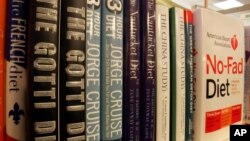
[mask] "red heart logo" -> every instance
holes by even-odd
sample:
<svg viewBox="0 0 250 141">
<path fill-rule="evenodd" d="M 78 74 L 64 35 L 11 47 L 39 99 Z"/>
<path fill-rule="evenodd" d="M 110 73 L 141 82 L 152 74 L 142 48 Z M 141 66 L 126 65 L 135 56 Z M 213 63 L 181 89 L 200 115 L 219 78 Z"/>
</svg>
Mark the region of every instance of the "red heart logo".
<svg viewBox="0 0 250 141">
<path fill-rule="evenodd" d="M 236 37 L 236 35 L 234 35 L 231 39 L 231 45 L 234 50 L 236 50 L 238 46 L 238 41 Z"/>
</svg>

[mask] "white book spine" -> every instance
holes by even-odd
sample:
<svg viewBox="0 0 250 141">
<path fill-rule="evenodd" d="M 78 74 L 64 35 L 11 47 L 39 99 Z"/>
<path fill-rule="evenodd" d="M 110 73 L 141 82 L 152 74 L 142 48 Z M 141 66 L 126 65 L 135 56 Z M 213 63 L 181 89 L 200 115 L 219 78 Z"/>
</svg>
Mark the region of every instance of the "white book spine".
<svg viewBox="0 0 250 141">
<path fill-rule="evenodd" d="M 175 21 L 176 30 L 176 85 L 175 83 L 176 87 L 176 141 L 185 141 L 185 98 L 186 100 L 185 93 L 185 47 L 185 43 L 184 24 L 184 13 L 182 9 L 178 8 L 177 7 L 175 12 L 176 18 L 176 23 Z"/>
<path fill-rule="evenodd" d="M 157 99 L 156 112 L 157 110 L 156 131 L 157 129 L 156 136 L 156 140 L 159 141 L 169 141 L 169 135 L 170 127 L 169 123 L 170 119 L 170 78 L 169 80 L 170 74 L 170 61 L 169 54 L 170 50 L 169 45 L 169 12 L 168 7 L 160 4 L 156 4 L 156 50 L 157 64 L 156 68 L 157 72 L 157 93 L 156 95 Z"/>
</svg>

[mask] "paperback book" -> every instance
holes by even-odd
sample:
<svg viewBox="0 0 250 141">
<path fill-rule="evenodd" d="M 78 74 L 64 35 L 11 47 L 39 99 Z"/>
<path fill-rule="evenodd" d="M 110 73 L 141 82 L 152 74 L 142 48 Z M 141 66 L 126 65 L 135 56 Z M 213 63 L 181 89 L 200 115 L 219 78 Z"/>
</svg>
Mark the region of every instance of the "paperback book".
<svg viewBox="0 0 250 141">
<path fill-rule="evenodd" d="M 21 1 L 9 0 L 7 8 L 8 13 L 7 20 L 6 37 L 5 60 L 6 70 L 5 93 L 6 93 L 5 97 L 6 103 L 5 101 L 6 107 L 5 111 L 6 127 L 6 141 L 13 141 L 26 140 L 26 118 L 27 114 L 26 110 L 27 90 L 27 56 L 28 48 L 27 41 L 28 37 L 27 33 L 28 19 L 28 0 Z"/>
<path fill-rule="evenodd" d="M 0 115 L 4 115 L 5 113 L 5 58 L 4 60 L 5 49 L 6 31 L 6 18 L 7 4 L 7 0 L 1 0 L 0 3 L 0 38 Z M 4 140 L 5 132 L 5 116 L 0 116 L 0 140 Z"/>
<path fill-rule="evenodd" d="M 30 7 L 29 25 L 28 32 L 29 30 L 28 42 L 28 95 L 28 107 L 29 113 L 27 121 L 28 121 L 28 130 L 27 134 L 28 138 L 27 140 L 60 140 L 59 123 L 59 83 L 58 79 L 59 73 L 59 63 L 58 59 L 59 47 L 59 28 L 60 0 L 30 0 Z"/>
<path fill-rule="evenodd" d="M 141 85 L 140 108 L 140 129 L 141 127 L 140 136 L 140 140 L 147 141 L 155 141 L 156 139 L 156 84 L 156 48 L 155 17 L 155 0 L 140 0 L 141 12 L 141 48 L 142 52 L 141 57 Z"/>
<path fill-rule="evenodd" d="M 185 141 L 185 116 L 186 118 L 185 112 L 186 104 L 185 106 L 186 96 L 186 86 L 185 53 L 185 41 L 184 20 L 184 12 L 182 9 L 175 7 L 171 8 L 170 9 L 170 50 L 171 54 L 170 59 L 170 85 L 171 83 L 170 92 L 171 97 L 170 106 L 170 130 L 170 140 L 173 141 Z"/>
<path fill-rule="evenodd" d="M 156 97 L 156 118 L 157 116 L 156 125 L 156 141 L 169 141 L 170 133 L 169 135 L 170 127 L 170 47 L 169 42 L 170 44 L 169 29 L 169 9 L 166 4 L 166 0 L 156 0 L 156 65 L 156 71 L 157 69 L 156 78 L 157 82 Z"/>
<path fill-rule="evenodd" d="M 92 0 L 88 0 L 87 3 L 86 20 L 87 18 L 86 25 L 86 116 L 85 114 L 86 122 L 86 140 L 89 141 L 99 141 L 100 139 L 100 129 L 101 131 L 100 122 L 100 103 L 101 99 L 100 90 L 100 76 L 101 72 L 100 67 L 101 63 L 100 60 L 101 54 L 100 50 L 101 44 L 101 0 L 94 1 Z"/>
<path fill-rule="evenodd" d="M 194 141 L 222 141 L 229 140 L 229 125 L 234 124 L 242 124 L 243 120 L 243 109 L 244 81 L 245 54 L 244 41 L 244 32 L 243 23 L 235 19 L 210 10 L 202 8 L 194 11 L 195 37 L 195 47 L 196 53 L 194 57 L 194 82 L 195 87 L 194 92 L 196 100 L 194 115 Z"/>
<path fill-rule="evenodd" d="M 141 47 L 140 42 L 140 31 L 141 33 L 140 24 L 141 26 L 140 17 L 140 7 L 139 0 L 132 1 L 124 1 L 124 7 L 130 10 L 124 10 L 124 54 L 124 58 L 123 69 L 124 73 L 123 80 L 123 94 L 124 92 L 123 101 L 123 138 L 122 136 L 123 141 L 140 141 L 140 98 L 141 94 L 140 85 L 141 85 L 140 78 L 141 71 L 140 58 L 141 53 L 140 52 Z"/>
<path fill-rule="evenodd" d="M 101 141 L 120 141 L 122 138 L 122 110 L 123 102 L 122 104 L 123 94 L 123 11 L 124 9 L 123 4 L 123 0 L 118 0 L 114 1 L 110 0 L 103 0 L 101 4 L 102 8 L 102 31 L 101 35 L 102 40 L 101 55 L 101 111 Z"/>
<path fill-rule="evenodd" d="M 61 13 L 60 38 L 60 82 L 60 117 L 62 117 L 60 120 L 60 140 L 77 140 L 86 141 L 86 116 L 85 118 L 86 110 L 86 101 L 85 103 L 86 91 L 85 83 L 86 73 L 85 69 L 86 67 L 85 63 L 86 61 L 86 29 L 86 1 L 72 0 L 62 0 L 61 3 Z"/>
<path fill-rule="evenodd" d="M 193 135 L 194 131 L 193 126 L 193 88 L 193 57 L 194 39 L 194 32 L 193 15 L 192 11 L 188 10 L 184 10 L 184 17 L 185 35 L 185 65 L 186 83 L 186 108 L 185 131 L 185 140 L 188 141 L 193 141 Z"/>
</svg>

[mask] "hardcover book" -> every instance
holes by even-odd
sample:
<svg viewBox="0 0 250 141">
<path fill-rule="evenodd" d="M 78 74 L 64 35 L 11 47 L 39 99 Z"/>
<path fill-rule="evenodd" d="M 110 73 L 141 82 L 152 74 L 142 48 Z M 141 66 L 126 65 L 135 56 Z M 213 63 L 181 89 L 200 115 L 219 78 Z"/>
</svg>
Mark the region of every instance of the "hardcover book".
<svg viewBox="0 0 250 141">
<path fill-rule="evenodd" d="M 29 28 L 28 47 L 29 51 L 28 56 L 28 91 L 28 102 L 29 106 L 27 107 L 29 111 L 28 120 L 28 130 L 27 134 L 28 138 L 27 140 L 60 140 L 59 135 L 59 86 L 58 76 L 59 72 L 58 66 L 59 40 L 59 24 L 60 4 L 60 0 L 30 0 L 30 9 Z M 68 8 L 70 10 L 75 11 L 75 9 Z M 69 110 L 73 110 L 70 107 Z"/>
<path fill-rule="evenodd" d="M 213 11 L 201 8 L 195 11 L 194 12 L 195 38 L 194 75 L 194 83 L 195 87 L 194 92 L 196 98 L 194 116 L 194 141 L 222 141 L 229 140 L 229 125 L 234 124 L 242 124 L 243 120 L 243 105 L 244 83 L 245 52 L 244 43 L 244 32 L 243 23 L 234 19 Z"/>
<path fill-rule="evenodd" d="M 156 122 L 156 46 L 155 19 L 155 0 L 142 0 L 140 1 L 141 11 L 141 43 L 142 47 L 141 48 L 142 52 L 141 57 L 141 85 L 140 108 L 140 129 L 141 127 L 140 135 L 140 139 L 144 141 L 155 141 L 156 139 L 156 128 L 155 130 Z"/>
<path fill-rule="evenodd" d="M 249 88 L 250 82 L 250 26 L 246 27 L 245 28 L 245 75 L 244 80 L 245 78 L 244 96 L 245 111 L 244 123 L 249 125 L 250 123 L 250 86 Z"/>
<path fill-rule="evenodd" d="M 171 8 L 170 9 L 170 53 L 171 51 L 170 60 L 170 85 L 171 83 L 170 92 L 171 97 L 170 106 L 170 116 L 170 140 L 173 141 L 184 141 L 185 139 L 185 108 L 186 108 L 185 104 L 186 90 L 185 92 L 186 87 L 185 62 L 185 42 L 184 21 L 184 13 L 182 9 L 175 7 Z"/>
<path fill-rule="evenodd" d="M 6 30 L 6 14 L 7 4 L 7 0 L 1 0 L 0 3 L 0 38 L 0 115 L 4 115 L 5 113 L 5 63 L 4 56 L 5 48 Z M 4 140 L 5 134 L 5 116 L 0 116 L 0 140 Z"/>
<path fill-rule="evenodd" d="M 100 91 L 100 76 L 101 72 L 100 67 L 101 62 L 100 61 L 101 51 L 100 53 L 101 41 L 101 0 L 95 0 L 97 1 L 89 0 L 88 0 L 86 8 L 87 8 L 86 17 L 87 21 L 86 22 L 86 116 L 85 114 L 86 122 L 86 140 L 89 141 L 99 141 L 100 139 L 100 105 L 100 96 L 101 98 Z"/>
<path fill-rule="evenodd" d="M 86 119 L 85 115 L 86 113 L 86 104 L 85 100 L 86 96 L 86 90 L 85 83 L 86 73 L 85 69 L 86 67 L 85 63 L 86 59 L 86 46 L 86 1 L 72 0 L 62 0 L 61 3 L 61 13 L 60 38 L 60 87 L 60 117 L 62 117 L 60 120 L 60 140 L 77 140 L 82 141 L 86 140 L 85 133 L 86 135 Z"/>
<path fill-rule="evenodd" d="M 110 0 L 103 0 L 101 5 L 102 5 L 102 33 L 101 62 L 101 141 L 117 141 L 121 140 L 122 136 L 122 110 L 123 102 L 122 104 L 123 92 L 123 33 L 123 11 L 124 9 L 123 4 L 123 0 L 118 0 L 114 1 Z"/>
<path fill-rule="evenodd" d="M 156 140 L 159 141 L 169 141 L 170 125 L 170 47 L 169 42 L 170 44 L 169 29 L 169 9 L 166 5 L 166 0 L 157 0 L 156 3 L 156 65 L 156 71 L 157 69 L 156 78 L 157 82 L 156 97 L 156 118 L 157 116 L 156 125 Z"/>
<path fill-rule="evenodd" d="M 129 10 L 124 10 L 124 47 L 124 66 L 123 89 L 124 96 L 123 97 L 123 138 L 122 136 L 123 141 L 139 141 L 140 139 L 140 102 L 140 97 L 141 93 L 140 88 L 140 73 L 141 69 L 140 64 L 140 51 L 141 47 L 140 42 L 140 24 L 141 26 L 140 17 L 140 9 L 139 0 L 132 1 L 124 1 L 124 7 Z"/>
<path fill-rule="evenodd" d="M 186 108 L 185 131 L 185 140 L 188 141 L 193 141 L 193 135 L 194 131 L 193 126 L 193 88 L 193 57 L 194 39 L 194 30 L 193 19 L 193 15 L 192 11 L 188 10 L 184 10 L 184 17 L 185 35 L 185 65 L 186 83 Z"/>
<path fill-rule="evenodd" d="M 28 0 L 21 1 L 9 0 L 7 9 L 8 9 L 6 36 L 6 44 L 5 49 L 6 53 L 5 55 L 6 73 L 5 90 L 6 94 L 5 98 L 6 102 L 5 116 L 6 122 L 6 140 L 11 140 L 11 141 L 15 140 L 19 141 L 20 140 L 26 140 L 25 134 L 26 126 L 26 118 L 27 114 L 26 110 L 27 90 L 27 54 L 28 50 L 27 41 L 28 37 L 27 33 L 28 19 Z"/>
</svg>

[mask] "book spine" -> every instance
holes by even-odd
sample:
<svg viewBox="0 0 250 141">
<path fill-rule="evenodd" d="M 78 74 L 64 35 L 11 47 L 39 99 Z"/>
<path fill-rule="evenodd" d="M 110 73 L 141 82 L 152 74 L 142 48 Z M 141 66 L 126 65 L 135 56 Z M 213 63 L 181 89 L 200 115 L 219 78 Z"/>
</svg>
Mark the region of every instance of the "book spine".
<svg viewBox="0 0 250 141">
<path fill-rule="evenodd" d="M 100 60 L 101 54 L 100 50 L 101 42 L 101 0 L 88 0 L 87 3 L 87 11 L 86 15 L 87 19 L 86 34 L 86 117 L 86 140 L 89 141 L 99 141 L 100 139 L 100 96 L 101 98 L 100 91 Z"/>
<path fill-rule="evenodd" d="M 35 140 L 39 141 L 52 140 L 60 140 L 59 135 L 59 105 L 58 98 L 59 94 L 58 89 L 58 76 L 59 71 L 58 66 L 59 39 L 59 28 L 60 0 L 30 0 L 30 10 L 29 27 L 29 31 L 28 44 L 29 48 L 28 61 L 30 61 L 28 65 L 29 91 L 29 103 L 28 128 L 28 140 Z"/>
<path fill-rule="evenodd" d="M 0 115 L 4 115 L 5 111 L 5 62 L 4 58 L 5 46 L 5 42 L 6 34 L 5 36 L 6 30 L 6 16 L 7 4 L 7 0 L 1 0 L 0 3 L 0 38 Z M 5 140 L 5 120 L 5 116 L 0 116 L 0 140 Z"/>
<path fill-rule="evenodd" d="M 140 106 L 140 73 L 141 69 L 140 64 L 140 46 L 141 48 L 140 41 L 140 7 L 139 0 L 133 1 L 124 1 L 124 7 L 129 10 L 124 11 L 124 48 L 124 75 L 123 80 L 124 78 L 123 93 L 124 93 L 123 100 L 123 141 L 140 141 L 140 112 L 139 114 Z"/>
<path fill-rule="evenodd" d="M 141 140 L 146 141 L 154 141 L 156 138 L 155 128 L 156 124 L 156 69 L 156 43 L 155 36 L 156 38 L 155 29 L 155 0 L 149 0 L 147 1 L 141 0 L 141 14 L 142 12 L 141 21 L 141 25 L 142 51 L 142 58 L 141 67 L 142 65 L 141 74 L 141 92 L 142 94 L 140 99 L 141 101 L 140 110 L 141 124 L 141 132 L 140 136 Z"/>
<path fill-rule="evenodd" d="M 185 141 L 193 141 L 193 135 L 194 131 L 193 124 L 193 82 L 193 57 L 194 39 L 194 30 L 193 19 L 193 15 L 192 11 L 188 10 L 184 10 L 184 15 L 185 33 L 185 56 L 186 82 L 186 110 L 185 129 Z"/>
<path fill-rule="evenodd" d="M 6 73 L 6 109 L 5 113 L 6 123 L 6 140 L 14 141 L 15 140 L 26 140 L 25 134 L 26 124 L 26 108 L 27 86 L 27 38 L 27 34 L 28 6 L 28 0 L 18 1 L 13 0 L 9 0 L 7 9 L 8 9 L 6 36 L 6 51 L 5 55 Z"/>
<path fill-rule="evenodd" d="M 85 105 L 85 96 L 86 92 L 85 83 L 85 79 L 86 75 L 85 72 L 86 64 L 85 66 L 86 56 L 85 50 L 86 48 L 86 1 L 80 0 L 63 0 L 61 3 L 61 12 L 60 37 L 60 77 L 60 95 L 60 113 L 61 117 L 60 122 L 61 133 L 60 138 L 62 140 L 79 140 L 83 141 L 86 139 L 85 134 L 86 134 Z"/>
<path fill-rule="evenodd" d="M 170 68 L 170 57 L 169 36 L 169 13 L 168 8 L 167 6 L 162 4 L 156 3 L 156 55 L 157 59 L 156 60 L 157 64 L 156 66 L 157 74 L 156 72 L 157 87 L 156 102 L 157 100 L 156 111 L 157 115 L 156 126 L 156 140 L 159 141 L 169 141 L 170 121 Z"/>
<path fill-rule="evenodd" d="M 171 107 L 171 115 L 170 119 L 171 125 L 170 124 L 171 131 L 170 140 L 173 141 L 177 140 L 178 141 L 184 141 L 185 139 L 185 86 L 185 45 L 184 24 L 184 17 L 183 10 L 179 8 L 174 7 L 170 9 L 170 45 L 171 59 L 170 57 L 171 62 L 170 71 L 171 76 L 170 80 L 171 86 L 170 90 L 171 94 L 171 103 L 170 101 Z"/>
<path fill-rule="evenodd" d="M 101 55 L 102 59 L 101 66 L 101 94 L 102 92 L 101 99 L 101 141 L 107 141 L 114 140 L 116 141 L 121 140 L 122 134 L 122 104 L 123 106 L 122 100 L 123 94 L 122 90 L 123 84 L 123 40 L 123 0 L 115 0 L 117 1 L 109 0 L 103 0 L 102 3 L 102 48 Z"/>
<path fill-rule="evenodd" d="M 200 95 L 202 91 L 204 88 L 200 87 L 202 86 L 202 79 L 200 79 L 200 76 L 204 75 L 202 74 L 204 67 L 202 67 L 203 62 L 202 59 L 203 56 L 201 55 L 203 52 L 200 46 L 202 46 L 202 40 L 200 39 L 204 38 L 201 32 L 202 28 L 201 12 L 200 14 L 198 11 L 194 11 L 193 16 L 194 16 L 193 20 L 195 27 L 194 31 L 195 37 L 194 47 L 193 52 L 193 77 L 194 93 L 193 97 L 194 111 L 194 130 L 195 134 L 193 135 L 194 141 L 203 139 L 202 134 L 204 131 L 204 129 L 203 130 L 197 130 L 198 127 L 200 129 L 200 127 L 204 128 L 200 121 L 206 121 L 205 120 L 205 118 L 201 116 L 196 116 L 196 115 L 201 113 L 201 109 L 205 108 L 203 107 L 202 103 L 204 103 L 203 99 L 202 101 L 202 95 Z M 202 124 L 205 124 L 203 122 L 202 123 Z"/>
<path fill-rule="evenodd" d="M 244 93 L 245 113 L 245 119 L 244 123 L 248 125 L 250 125 L 250 86 L 249 88 L 250 80 L 250 26 L 246 26 L 248 27 L 245 27 L 245 75 L 244 79 L 245 79 L 244 91 L 245 95 Z"/>
</svg>

